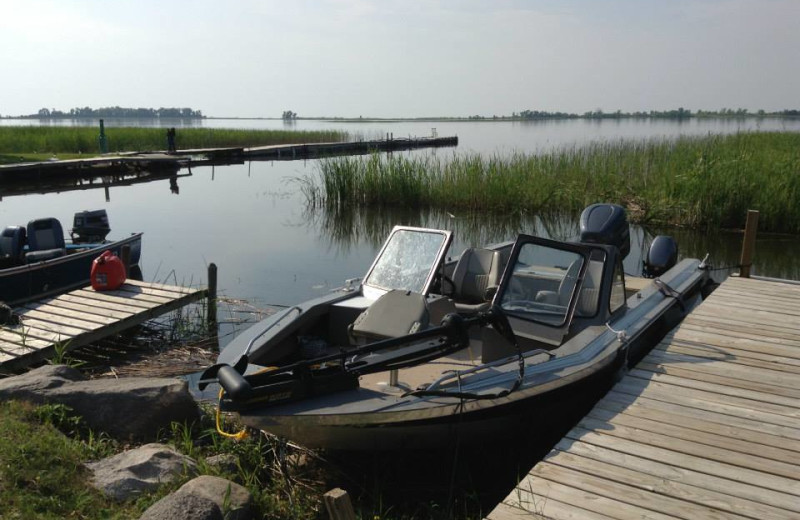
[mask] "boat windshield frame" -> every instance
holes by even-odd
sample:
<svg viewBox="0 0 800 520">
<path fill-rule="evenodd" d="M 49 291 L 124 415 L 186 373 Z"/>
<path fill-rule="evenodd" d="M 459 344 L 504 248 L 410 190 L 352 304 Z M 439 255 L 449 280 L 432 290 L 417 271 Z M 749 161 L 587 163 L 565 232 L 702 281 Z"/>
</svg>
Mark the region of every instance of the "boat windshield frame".
<svg viewBox="0 0 800 520">
<path fill-rule="evenodd" d="M 563 242 L 526 235 L 520 235 L 514 245 L 493 301 L 509 316 L 538 326 L 566 332 L 574 316 L 582 285 L 593 250 L 598 249 L 604 253 L 603 262 L 609 261 L 605 248 L 581 243 Z M 543 333 L 548 339 L 556 342 L 557 336 L 550 337 L 551 333 Z M 536 264 L 530 262 L 532 254 L 537 256 Z M 599 290 L 594 297 L 599 296 Z M 540 335 L 531 331 L 536 336 Z"/>
<path fill-rule="evenodd" d="M 452 241 L 452 232 L 447 230 L 401 226 L 395 226 L 363 279 L 362 290 L 364 296 L 373 300 L 392 290 L 405 290 L 425 295 L 429 294 L 437 272 L 442 264 Z"/>
</svg>

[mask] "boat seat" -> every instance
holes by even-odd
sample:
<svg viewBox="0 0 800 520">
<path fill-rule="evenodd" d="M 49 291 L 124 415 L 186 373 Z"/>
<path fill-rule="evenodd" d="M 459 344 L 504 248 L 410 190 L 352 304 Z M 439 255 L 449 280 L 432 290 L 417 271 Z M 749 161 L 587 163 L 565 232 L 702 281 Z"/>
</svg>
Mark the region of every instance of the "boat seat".
<svg viewBox="0 0 800 520">
<path fill-rule="evenodd" d="M 24 227 L 18 226 L 8 226 L 0 234 L 0 261 L 4 265 L 13 265 L 22 262 L 24 257 L 24 248 L 26 232 Z"/>
<path fill-rule="evenodd" d="M 425 296 L 421 294 L 403 290 L 392 290 L 378 298 L 372 305 L 359 315 L 349 329 L 351 344 L 362 344 L 374 341 L 402 336 L 423 330 L 429 327 L 430 315 Z"/>
<path fill-rule="evenodd" d="M 571 263 L 559 284 L 558 291 L 543 290 L 538 292 L 535 297 L 535 301 L 548 304 L 555 305 L 565 306 L 569 304 L 570 298 L 573 290 L 575 286 L 580 269 L 581 264 L 581 260 L 577 259 Z"/>
<path fill-rule="evenodd" d="M 460 257 L 454 269 L 452 278 L 455 286 L 453 297 L 458 312 L 467 313 L 475 313 L 489 308 L 490 304 L 487 297 L 487 289 L 498 286 L 501 275 L 501 256 L 499 251 L 475 248 L 466 248 Z"/>
<path fill-rule="evenodd" d="M 27 236 L 30 252 L 25 255 L 26 262 L 30 263 L 64 256 L 66 253 L 64 236 L 62 227 L 59 221 L 54 218 L 43 218 L 30 221 L 27 226 Z"/>
</svg>

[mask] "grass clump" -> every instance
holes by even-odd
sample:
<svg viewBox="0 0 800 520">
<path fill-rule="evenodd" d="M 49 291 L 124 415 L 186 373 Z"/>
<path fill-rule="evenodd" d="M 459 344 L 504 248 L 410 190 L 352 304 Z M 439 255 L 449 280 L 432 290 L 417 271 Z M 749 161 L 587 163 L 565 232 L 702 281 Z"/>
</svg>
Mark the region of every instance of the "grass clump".
<svg viewBox="0 0 800 520">
<path fill-rule="evenodd" d="M 712 228 L 741 226 L 748 209 L 761 210 L 760 228 L 765 231 L 800 233 L 800 207 L 796 202 L 800 196 L 800 133 L 770 132 L 670 139 L 599 142 L 535 155 L 519 153 L 506 156 L 457 155 L 444 159 L 432 154 L 329 158 L 321 161 L 316 175 L 302 179 L 302 191 L 312 207 L 354 208 L 361 206 L 386 206 L 502 214 L 577 213 L 589 204 L 602 201 L 620 204 L 630 209 L 629 215 L 634 222 Z"/>
<path fill-rule="evenodd" d="M 12 401 L 0 402 L 0 501 L 3 505 L 3 518 L 26 518 L 61 519 L 70 517 L 81 518 L 132 518 L 130 506 L 114 504 L 88 484 L 89 473 L 82 463 L 96 453 L 87 443 L 75 440 L 63 434 L 56 426 L 77 426 L 64 416 L 64 410 L 52 409 L 41 410 L 29 405 Z"/>
<path fill-rule="evenodd" d="M 0 161 L 11 162 L 19 155 L 42 154 L 92 154 L 99 153 L 99 130 L 93 127 L 28 126 L 0 126 Z M 305 131 L 243 129 L 180 128 L 177 132 L 176 143 L 179 149 L 226 147 L 245 147 L 286 144 L 345 141 L 348 137 L 346 132 L 335 130 Z M 116 127 L 106 127 L 105 132 L 108 142 L 109 150 L 117 152 L 129 151 L 166 150 L 166 128 Z"/>
</svg>

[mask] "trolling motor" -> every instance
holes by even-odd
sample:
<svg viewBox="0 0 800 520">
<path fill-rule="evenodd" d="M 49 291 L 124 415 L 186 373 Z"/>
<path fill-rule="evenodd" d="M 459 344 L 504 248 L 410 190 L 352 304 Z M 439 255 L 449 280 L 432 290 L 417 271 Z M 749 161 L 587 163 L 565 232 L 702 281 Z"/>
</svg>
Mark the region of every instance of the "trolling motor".
<svg viewBox="0 0 800 520">
<path fill-rule="evenodd" d="M 71 232 L 74 243 L 102 243 L 110 232 L 109 220 L 105 208 L 99 210 L 83 211 L 75 213 L 73 220 L 73 228 Z"/>
<path fill-rule="evenodd" d="M 343 350 L 339 353 L 310 359 L 244 376 L 248 363 L 247 355 L 241 356 L 234 365 L 220 364 L 208 368 L 201 376 L 198 386 L 201 391 L 209 384 L 218 382 L 224 391 L 223 406 L 228 410 L 237 410 L 299 400 L 309 397 L 358 387 L 358 377 L 366 374 L 414 366 L 464 348 L 469 345 L 469 328 L 476 325 L 481 326 L 492 325 L 500 334 L 511 342 L 515 343 L 513 331 L 503 311 L 496 305 L 488 310 L 468 319 L 456 313 L 448 314 L 442 321 L 442 325 L 404 336 L 377 341 L 351 350 Z"/>
</svg>

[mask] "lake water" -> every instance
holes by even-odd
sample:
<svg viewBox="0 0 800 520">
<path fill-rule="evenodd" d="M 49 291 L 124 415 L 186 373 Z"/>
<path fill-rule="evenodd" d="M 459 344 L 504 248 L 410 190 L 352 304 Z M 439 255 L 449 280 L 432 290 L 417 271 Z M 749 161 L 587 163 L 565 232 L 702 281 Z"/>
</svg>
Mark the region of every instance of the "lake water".
<svg viewBox="0 0 800 520">
<path fill-rule="evenodd" d="M 456 232 L 455 255 L 465 246 L 507 240 L 519 231 L 568 238 L 578 233 L 576 221 L 542 221 L 535 217 L 497 219 L 474 215 L 449 215 L 445 213 L 362 210 L 345 216 L 308 212 L 295 179 L 315 174 L 317 160 L 281 162 L 255 162 L 238 165 L 193 168 L 189 176 L 115 188 L 44 194 L 11 195 L 0 187 L 0 220 L 6 225 L 22 225 L 32 218 L 54 216 L 69 228 L 76 210 L 106 208 L 114 237 L 137 231 L 144 231 L 142 266 L 145 280 L 181 284 L 206 283 L 207 264 L 214 261 L 219 267 L 219 288 L 224 295 L 269 304 L 291 305 L 330 290 L 349 278 L 363 275 L 388 230 L 397 223 L 450 228 Z M 773 130 L 800 131 L 800 120 L 771 119 L 660 121 L 633 120 L 516 122 L 372 122 L 356 123 L 301 120 L 286 126 L 281 120 L 213 120 L 196 121 L 194 126 L 248 128 L 341 129 L 361 137 L 431 135 L 433 127 L 439 136 L 459 135 L 459 147 L 412 153 L 449 154 L 471 152 L 507 154 L 513 151 L 536 152 L 562 146 L 581 145 L 591 141 Z M 800 238 L 793 236 L 760 236 L 753 272 L 767 276 L 800 279 Z M 742 235 L 722 232 L 707 234 L 674 229 L 665 231 L 677 237 L 682 256 L 702 257 L 709 252 L 715 266 L 738 264 Z M 639 274 L 642 243 L 660 230 L 634 229 L 633 251 L 626 262 L 628 273 Z M 0 124 L 40 124 L 36 121 L 0 120 Z M 107 128 L 122 124 L 108 120 Z M 163 126 L 176 126 L 176 122 L 164 121 Z"/>
</svg>

